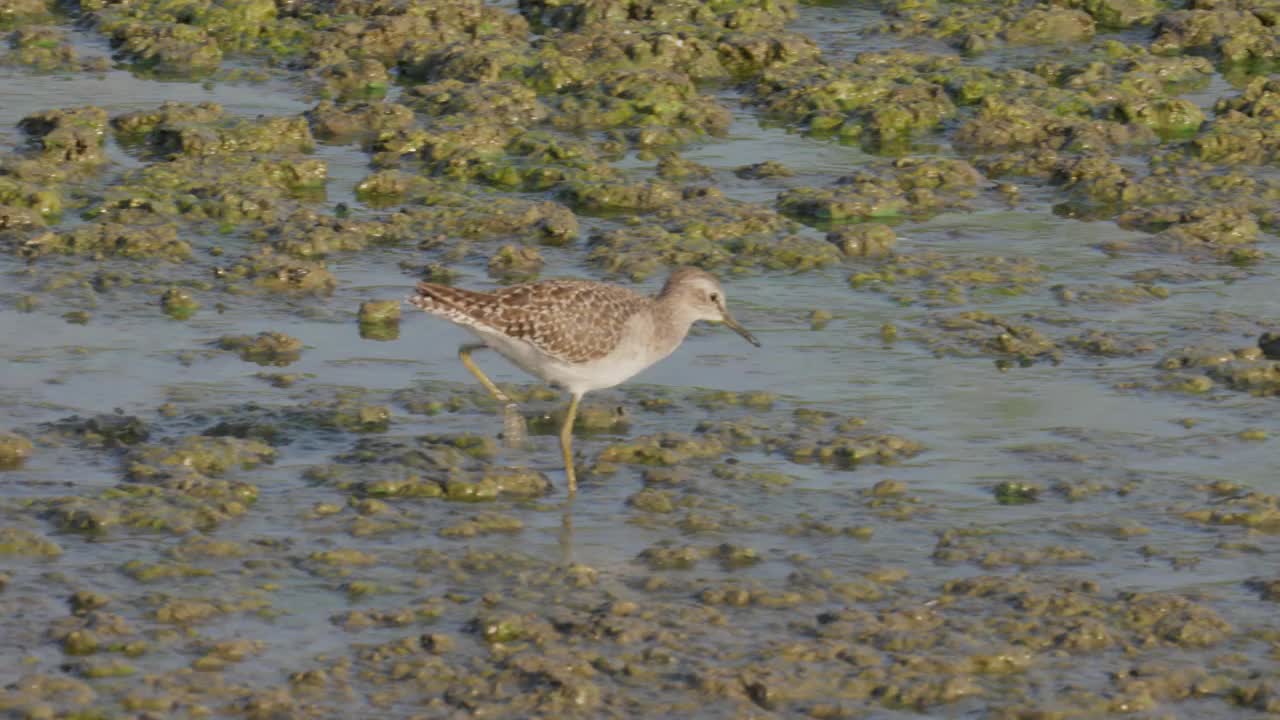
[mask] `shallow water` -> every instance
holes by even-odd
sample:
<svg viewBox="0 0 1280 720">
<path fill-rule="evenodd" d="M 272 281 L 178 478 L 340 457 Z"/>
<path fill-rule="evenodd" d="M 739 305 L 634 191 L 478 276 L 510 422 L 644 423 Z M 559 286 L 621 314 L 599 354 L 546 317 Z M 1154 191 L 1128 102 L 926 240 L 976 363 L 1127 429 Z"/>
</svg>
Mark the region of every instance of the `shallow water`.
<svg viewBox="0 0 1280 720">
<path fill-rule="evenodd" d="M 630 428 L 578 437 L 579 454 L 592 459 L 605 445 L 664 430 L 690 433 L 700 421 L 758 414 L 740 407 L 704 408 L 679 400 L 695 389 L 776 393 L 776 409 L 757 413 L 769 423 L 783 422 L 796 406 L 863 418 L 870 427 L 921 442 L 924 452 L 897 464 L 842 470 L 747 449 L 730 453 L 743 467 L 784 473 L 795 481 L 784 488 L 716 480 L 704 465 L 692 469 L 693 507 L 720 520 L 720 529 L 695 534 L 627 504 L 643 485 L 637 467 L 582 481 L 578 497 L 566 505 L 554 435 L 537 435 L 530 449 L 504 452 L 499 460 L 545 472 L 556 488 L 542 501 L 500 501 L 480 508 L 434 500 L 395 504 L 390 513 L 407 528 L 367 537 L 352 533 L 348 492 L 302 476 L 368 436 L 322 428 L 293 429 L 272 465 L 241 473 L 261 490 L 247 514 L 208 531 L 209 537 L 246 544 L 252 565 L 238 558 L 203 560 L 208 576 L 139 583 L 119 570 L 128 560 L 161 560 L 181 542 L 172 535 L 122 529 L 99 537 L 59 532 L 24 508 L 24 501 L 55 495 L 86 495 L 121 482 L 118 458 L 69 443 L 40 445 L 22 468 L 0 474 L 0 523 L 35 529 L 60 544 L 64 554 L 46 565 L 2 557 L 10 579 L 0 598 L 0 686 L 35 672 L 56 673 L 66 658 L 43 628 L 66 613 L 65 596 L 85 587 L 128 602 L 147 594 L 263 601 L 268 609 L 232 611 L 198 627 L 201 639 L 261 639 L 265 648 L 222 672 L 222 681 L 252 690 L 280 686 L 291 673 L 359 655 L 357 648 L 406 636 L 404 627 L 338 632 L 330 617 L 348 610 L 404 606 L 425 595 L 458 594 L 428 630 L 458 637 L 464 657 L 485 657 L 468 630 L 487 593 L 533 613 L 545 602 L 509 573 L 433 573 L 413 566 L 414 553 L 437 550 L 454 559 L 485 549 L 510 558 L 516 575 L 584 565 L 599 574 L 591 595 L 648 602 L 638 585 L 651 576 L 671 577 L 664 601 L 693 607 L 700 587 L 732 582 L 786 588 L 792 572 L 822 568 L 851 579 L 881 567 L 906 571 L 885 602 L 924 607 L 951 578 L 1028 572 L 1096 581 L 1104 594 L 1157 591 L 1193 596 L 1229 621 L 1236 632 L 1214 649 L 1173 649 L 1196 664 L 1233 651 L 1243 667 L 1267 667 L 1275 651 L 1258 638 L 1277 631 L 1273 608 L 1243 581 L 1274 574 L 1280 537 L 1185 521 L 1179 512 L 1208 502 L 1195 486 L 1226 479 L 1265 493 L 1277 493 L 1275 399 L 1220 389 L 1199 397 L 1151 389 L 1151 366 L 1165 350 L 1201 343 L 1243 348 L 1280 315 L 1277 272 L 1270 259 L 1243 272 L 1167 286 L 1171 296 L 1161 302 L 1064 307 L 1048 289 L 1056 284 L 1125 283 L 1131 273 L 1180 260 L 1151 254 L 1106 255 L 1099 245 L 1147 237 L 1109 222 L 1083 222 L 1054 215 L 1055 189 L 1029 186 L 1012 207 L 983 194 L 974 209 L 896 225 L 899 252 L 933 251 L 952 258 L 998 255 L 1035 259 L 1046 279 L 1020 296 L 985 295 L 957 308 L 898 303 L 889 292 L 850 289 L 848 266 L 801 273 L 768 272 L 725 279 L 734 315 L 764 342 L 758 351 L 722 329 L 699 327 L 673 356 L 623 387 L 589 396 L 588 403 L 629 408 Z M 23 258 L 0 254 L 1 427 L 34 435 L 58 419 L 118 412 L 147 419 L 155 440 L 196 433 L 253 405 L 280 411 L 349 391 L 393 409 L 388 436 L 406 439 L 437 433 L 497 434 L 501 423 L 485 408 L 428 416 L 405 413 L 390 393 L 411 388 L 461 394 L 475 384 L 454 356 L 466 333 L 427 316 L 407 313 L 394 342 L 361 340 L 354 317 L 361 300 L 402 298 L 414 281 L 396 263 L 422 261 L 419 251 L 401 246 L 335 256 L 327 264 L 340 282 L 334 294 L 285 300 L 260 296 L 206 297 L 203 308 L 185 323 L 161 315 L 155 297 L 126 291 L 93 299 L 88 324 L 64 323 L 61 313 L 81 307 L 60 299 L 26 313 L 12 307 L 30 288 Z M 296 115 L 314 103 L 288 82 L 156 82 L 116 70 L 100 75 L 52 75 L 0 67 L 0 138 L 18 144 L 17 120 L 40 109 L 96 104 L 113 115 L 170 100 L 219 102 L 233 116 Z M 1068 354 L 1063 362 L 1002 370 L 987 356 L 937 356 L 907 332 L 935 315 L 967 309 L 1070 316 L 1071 323 L 1157 340 L 1156 353 L 1100 359 Z M 695 144 L 682 155 L 715 170 L 713 182 L 731 198 L 769 204 L 782 188 L 823 185 L 873 160 L 866 151 L 759 125 L 751 109 L 738 106 L 729 136 Z M 833 598 L 802 610 L 742 610 L 728 626 L 690 634 L 695 647 L 723 650 L 726 667 L 750 648 L 791 639 L 789 623 L 849 604 Z M 940 532 L 981 527 L 1004 550 L 1065 544 L 1086 556 L 1065 564 L 946 562 L 932 556 Z M 219 335 L 285 331 L 306 346 L 300 360 L 284 369 L 260 367 L 208 348 Z M 707 558 L 690 570 L 651 570 L 636 559 L 641 550 L 666 544 L 754 547 L 760 563 L 726 571 Z M 325 204 L 347 203 L 359 217 L 387 212 L 357 206 L 352 187 L 370 171 L 356 146 L 321 145 L 316 154 L 330 164 Z M 383 586 L 383 592 L 351 600 L 338 577 L 307 569 L 310 554 L 336 547 L 366 550 L 381 561 L 353 575 Z M 792 29 L 810 33 L 832 54 L 867 50 L 855 32 L 864 15 L 840 16 L 837 8 L 807 8 Z M 1095 675 L 1083 674 L 1065 657 L 1027 670 L 1033 685 L 1104 688 L 1124 663 L 1113 650 Z M 902 482 L 921 509 L 902 521 L 884 520 L 866 502 L 863 492 L 886 478 Z M 520 531 L 450 540 L 436 531 L 479 510 L 500 511 L 524 523 Z M 170 643 L 131 661 L 142 675 L 175 672 L 198 655 L 196 638 Z M 579 244 L 546 251 L 543 276 L 596 276 Z M 368 687 L 355 681 L 351 697 L 313 695 L 319 717 L 364 712 Z M 1044 489 L 1037 503 L 1001 505 L 991 492 L 1002 481 L 1029 482 Z M 796 171 L 792 178 L 740 181 L 733 168 L 772 159 Z M 876 528 L 870 540 L 793 529 L 808 520 Z M 457 263 L 463 286 L 493 287 L 480 256 Z M 500 384 L 528 381 L 492 355 L 479 357 Z M 1187 702 L 1168 711 L 1188 717 L 1249 711 Z M 981 715 L 993 706 L 973 697 L 934 712 Z M 1105 489 L 1071 501 L 1051 488 L 1091 481 Z M 300 374 L 297 385 L 276 389 L 255 376 L 264 371 Z M 139 161 L 109 139 L 109 156 L 120 171 Z M 676 397 L 669 413 L 642 410 L 639 399 Z M 818 308 L 835 316 L 823 329 L 810 329 L 808 314 Z M 620 164 L 644 177 L 655 163 L 632 156 Z M 381 717 L 411 716 L 414 703 L 396 700 Z M 242 240 L 209 236 L 190 241 L 234 247 Z M 706 716 L 731 716 L 735 705 L 709 704 Z M 1110 527 L 1141 524 L 1145 535 L 1116 535 Z M 74 268 L 79 260 L 46 258 L 40 266 Z M 905 330 L 894 342 L 880 337 L 886 323 Z M 1265 430 L 1263 442 L 1241 440 L 1242 430 Z M 1225 542 L 1249 543 L 1255 551 L 1222 551 Z M 336 503 L 333 516 L 313 512 L 317 503 Z M 1276 236 L 1264 233 L 1260 248 L 1274 253 Z M 872 39 L 870 48 L 901 46 L 902 41 Z M 172 420 L 157 412 L 167 402 L 179 409 Z M 91 680 L 117 690 L 130 680 Z M 1049 703 L 1053 689 L 1026 692 Z M 1231 90 L 1216 77 L 1211 92 Z"/>
</svg>

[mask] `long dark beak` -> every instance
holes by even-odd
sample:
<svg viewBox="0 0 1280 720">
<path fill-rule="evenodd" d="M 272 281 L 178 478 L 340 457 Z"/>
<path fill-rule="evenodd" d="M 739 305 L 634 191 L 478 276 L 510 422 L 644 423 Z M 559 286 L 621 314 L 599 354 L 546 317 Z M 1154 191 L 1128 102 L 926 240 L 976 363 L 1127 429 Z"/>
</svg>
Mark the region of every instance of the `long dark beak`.
<svg viewBox="0 0 1280 720">
<path fill-rule="evenodd" d="M 725 325 L 737 333 L 754 346 L 761 347 L 761 343 L 745 328 L 730 316 L 727 311 L 723 313 L 723 321 Z"/>
</svg>

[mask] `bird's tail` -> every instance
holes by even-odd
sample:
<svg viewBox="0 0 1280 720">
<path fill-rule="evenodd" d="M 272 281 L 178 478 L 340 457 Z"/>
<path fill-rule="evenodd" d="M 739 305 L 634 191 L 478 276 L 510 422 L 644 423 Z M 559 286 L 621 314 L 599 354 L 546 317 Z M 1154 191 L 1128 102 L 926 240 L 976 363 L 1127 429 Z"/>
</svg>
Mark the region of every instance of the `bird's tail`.
<svg viewBox="0 0 1280 720">
<path fill-rule="evenodd" d="M 408 298 L 409 303 L 420 310 L 464 324 L 475 324 L 476 319 L 469 310 L 483 305 L 486 294 L 424 281 L 417 284 L 415 293 Z"/>
<path fill-rule="evenodd" d="M 408 302 L 412 305 L 427 312 L 434 312 L 454 305 L 453 299 L 458 291 L 448 286 L 423 281 L 417 284 L 415 293 L 408 298 Z"/>
</svg>

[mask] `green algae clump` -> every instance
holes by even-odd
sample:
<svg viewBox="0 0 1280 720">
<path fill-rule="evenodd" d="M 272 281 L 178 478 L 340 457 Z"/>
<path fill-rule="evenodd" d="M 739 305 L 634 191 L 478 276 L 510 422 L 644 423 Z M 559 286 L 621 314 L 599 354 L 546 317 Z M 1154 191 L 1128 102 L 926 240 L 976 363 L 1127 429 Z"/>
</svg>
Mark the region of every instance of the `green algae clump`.
<svg viewBox="0 0 1280 720">
<path fill-rule="evenodd" d="M 384 301 L 369 300 L 361 303 L 358 314 L 358 325 L 361 338 L 381 341 L 394 340 L 399 337 L 400 309 L 401 302 L 396 300 Z"/>
<path fill-rule="evenodd" d="M 51 559 L 59 557 L 63 551 L 59 545 L 31 531 L 15 527 L 0 527 L 0 556 L 39 558 Z"/>
<path fill-rule="evenodd" d="M 0 470 L 9 470 L 21 467 L 33 450 L 33 445 L 30 440 L 22 436 L 9 433 L 0 433 Z"/>
<path fill-rule="evenodd" d="M 173 442 L 140 447 L 130 455 L 129 476 L 135 479 L 146 479 L 190 472 L 194 472 L 207 477 L 218 477 L 238 469 L 249 469 L 274 460 L 277 451 L 260 441 L 226 437 L 214 438 L 199 436 L 189 436 Z"/>
<path fill-rule="evenodd" d="M 301 354 L 303 345 L 298 339 L 280 332 L 266 331 L 255 336 L 243 335 L 227 335 L 218 339 L 216 344 L 219 349 L 236 352 L 243 361 L 255 363 L 262 366 L 286 366 L 298 360 Z"/>
<path fill-rule="evenodd" d="M 161 306 L 165 314 L 177 320 L 185 320 L 193 316 L 200 306 L 199 302 L 187 291 L 177 288 L 168 288 L 161 297 Z"/>
<path fill-rule="evenodd" d="M 140 225 L 128 225 L 111 222 L 83 224 L 75 229 L 59 232 L 47 232 L 30 239 L 22 244 L 20 253 L 30 258 L 51 254 L 78 255 L 93 257 L 117 256 L 134 259 L 154 258 L 178 261 L 189 259 L 193 251 L 188 243 L 180 239 L 177 227 L 171 224 Z"/>
</svg>

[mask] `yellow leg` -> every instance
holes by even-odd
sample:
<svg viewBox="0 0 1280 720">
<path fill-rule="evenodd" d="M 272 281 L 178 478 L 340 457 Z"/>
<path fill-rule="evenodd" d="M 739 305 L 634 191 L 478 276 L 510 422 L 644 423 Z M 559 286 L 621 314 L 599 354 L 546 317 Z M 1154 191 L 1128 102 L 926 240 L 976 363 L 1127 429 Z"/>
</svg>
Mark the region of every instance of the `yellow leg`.
<svg viewBox="0 0 1280 720">
<path fill-rule="evenodd" d="M 570 494 L 576 493 L 576 480 L 572 450 L 572 431 L 581 395 L 573 394 L 566 415 L 565 420 L 560 432 L 560 441 L 568 485 L 568 490 Z"/>
<path fill-rule="evenodd" d="M 470 354 L 479 349 L 486 349 L 485 345 L 464 345 L 459 348 L 458 355 L 464 365 L 481 383 L 490 394 L 502 405 L 512 404 L 511 399 L 493 383 L 475 363 Z"/>
<path fill-rule="evenodd" d="M 494 383 L 483 372 L 471 357 L 471 353 L 479 349 L 486 349 L 485 345 L 473 344 L 460 347 L 458 353 L 460 359 L 466 368 L 472 373 L 503 408 L 503 436 L 505 445 L 512 448 L 517 448 L 523 445 L 527 437 L 527 432 L 523 416 L 519 413 L 517 405 Z"/>
</svg>

